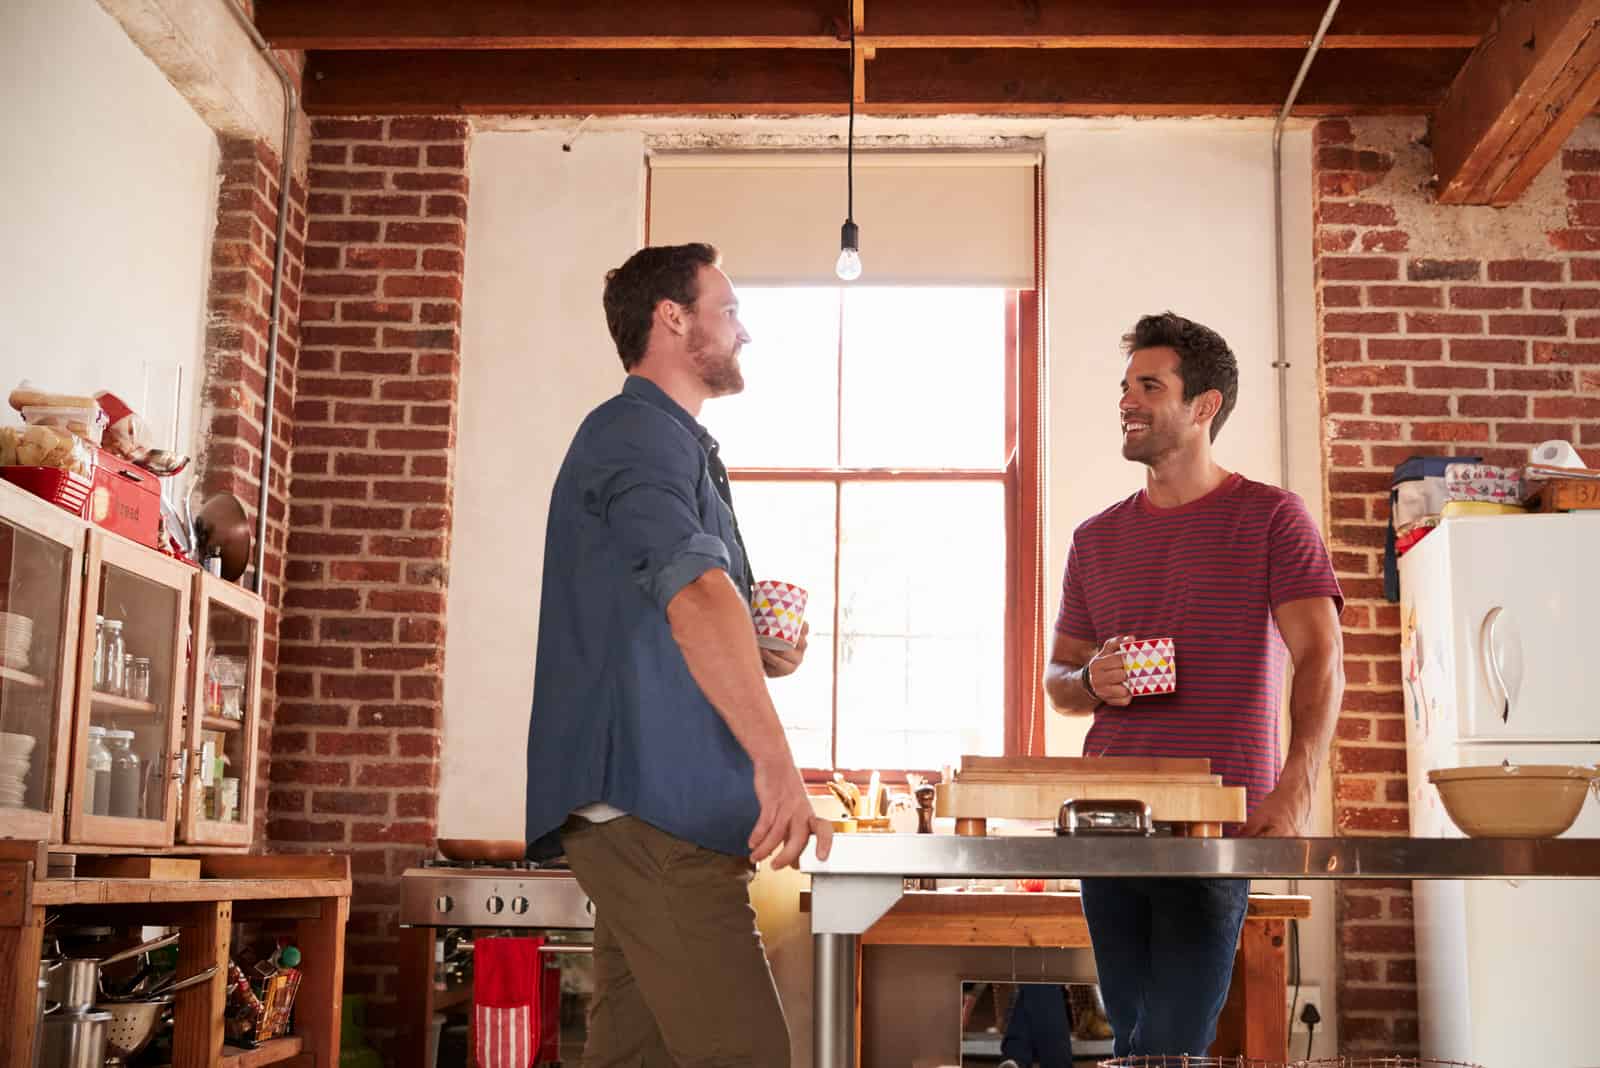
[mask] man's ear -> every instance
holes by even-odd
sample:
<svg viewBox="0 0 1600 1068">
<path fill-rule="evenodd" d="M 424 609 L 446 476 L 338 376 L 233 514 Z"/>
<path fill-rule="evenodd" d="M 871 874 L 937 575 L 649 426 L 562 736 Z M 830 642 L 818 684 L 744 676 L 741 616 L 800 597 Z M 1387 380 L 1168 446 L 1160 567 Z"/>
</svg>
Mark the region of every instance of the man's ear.
<svg viewBox="0 0 1600 1068">
<path fill-rule="evenodd" d="M 671 333 L 681 336 L 687 334 L 689 328 L 687 308 L 671 299 L 661 299 L 654 308 L 654 319 Z"/>
<path fill-rule="evenodd" d="M 1223 398 L 1220 391 L 1214 389 L 1205 391 L 1194 400 L 1194 414 L 1197 423 L 1202 422 L 1211 423 L 1220 412 L 1223 402 Z"/>
</svg>

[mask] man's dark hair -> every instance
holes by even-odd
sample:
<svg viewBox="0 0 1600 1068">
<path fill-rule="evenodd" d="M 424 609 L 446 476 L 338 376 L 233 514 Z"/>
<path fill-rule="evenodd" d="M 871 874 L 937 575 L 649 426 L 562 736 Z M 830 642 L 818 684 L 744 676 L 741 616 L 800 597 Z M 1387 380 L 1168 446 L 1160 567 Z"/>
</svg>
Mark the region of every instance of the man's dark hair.
<svg viewBox="0 0 1600 1068">
<path fill-rule="evenodd" d="M 1239 377 L 1236 357 L 1222 337 L 1208 327 L 1169 312 L 1141 317 L 1131 332 L 1123 336 L 1122 343 L 1125 354 L 1146 348 L 1171 347 L 1179 356 L 1179 373 L 1184 385 L 1183 400 L 1190 403 L 1203 392 L 1214 389 L 1221 394 L 1222 403 L 1210 426 L 1210 437 L 1213 442 L 1236 404 Z"/>
<path fill-rule="evenodd" d="M 720 258 L 718 251 L 710 244 L 692 243 L 683 245 L 646 247 L 633 254 L 622 266 L 607 272 L 603 303 L 608 327 L 625 369 L 630 370 L 644 357 L 652 324 L 654 308 L 664 299 L 688 306 L 693 305 L 699 296 L 698 274 L 702 266 L 716 266 Z"/>
</svg>

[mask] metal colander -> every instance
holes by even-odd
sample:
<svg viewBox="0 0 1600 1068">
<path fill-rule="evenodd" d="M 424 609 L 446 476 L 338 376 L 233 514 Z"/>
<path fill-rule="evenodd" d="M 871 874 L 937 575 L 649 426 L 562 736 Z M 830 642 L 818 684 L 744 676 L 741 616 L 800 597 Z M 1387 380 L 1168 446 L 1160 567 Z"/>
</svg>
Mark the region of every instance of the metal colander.
<svg viewBox="0 0 1600 1068">
<path fill-rule="evenodd" d="M 122 1064 L 128 1058 L 143 1050 L 154 1035 L 163 1013 L 171 1004 L 171 999 L 111 1001 L 98 1005 L 96 1009 L 112 1014 L 108 1028 L 108 1064 Z"/>
</svg>

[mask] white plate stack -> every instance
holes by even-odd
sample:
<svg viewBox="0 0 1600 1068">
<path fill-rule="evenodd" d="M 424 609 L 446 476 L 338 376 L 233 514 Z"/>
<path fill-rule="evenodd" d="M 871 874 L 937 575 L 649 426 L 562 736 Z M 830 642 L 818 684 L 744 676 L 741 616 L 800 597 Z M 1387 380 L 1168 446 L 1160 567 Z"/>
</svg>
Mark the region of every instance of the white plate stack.
<svg viewBox="0 0 1600 1068">
<path fill-rule="evenodd" d="M 0 733 L 0 808 L 19 808 L 23 806 L 27 787 L 27 780 L 31 762 L 31 755 L 37 740 L 31 735 L 12 733 Z"/>
<path fill-rule="evenodd" d="M 18 671 L 26 671 L 29 665 L 33 632 L 33 620 L 29 617 L 7 612 L 0 612 L 0 664 Z"/>
</svg>

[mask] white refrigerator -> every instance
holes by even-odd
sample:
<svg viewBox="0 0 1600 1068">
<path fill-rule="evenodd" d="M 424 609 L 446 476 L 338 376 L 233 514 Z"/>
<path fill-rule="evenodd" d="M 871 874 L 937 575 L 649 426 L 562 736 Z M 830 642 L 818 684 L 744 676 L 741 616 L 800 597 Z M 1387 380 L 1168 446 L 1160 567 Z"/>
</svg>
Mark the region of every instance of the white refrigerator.
<svg viewBox="0 0 1600 1068">
<path fill-rule="evenodd" d="M 1448 518 L 1400 560 L 1402 649 L 1411 835 L 1418 837 L 1459 837 L 1426 773 L 1437 767 L 1513 764 L 1600 764 L 1600 521 L 1600 513 Z M 1600 881 L 1472 881 L 1413 883 L 1421 1055 L 1498 1068 L 1600 1065 Z M 1600 837 L 1600 806 L 1590 797 L 1567 836 Z"/>
</svg>

